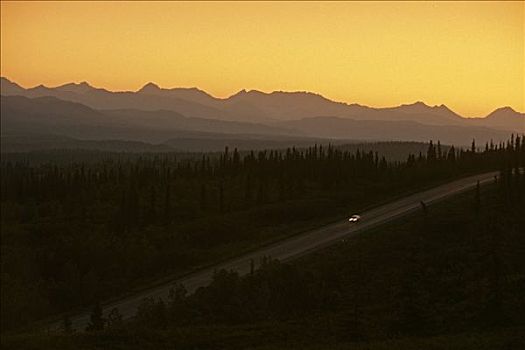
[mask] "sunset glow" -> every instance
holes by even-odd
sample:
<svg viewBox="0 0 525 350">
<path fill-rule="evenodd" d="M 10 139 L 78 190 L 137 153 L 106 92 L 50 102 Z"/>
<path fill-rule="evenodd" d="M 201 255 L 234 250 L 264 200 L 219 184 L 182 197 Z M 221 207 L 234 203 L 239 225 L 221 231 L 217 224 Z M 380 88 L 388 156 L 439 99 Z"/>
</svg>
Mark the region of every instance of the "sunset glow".
<svg viewBox="0 0 525 350">
<path fill-rule="evenodd" d="M 444 104 L 464 116 L 483 116 L 502 105 L 524 112 L 524 2 L 436 2 L 414 3 L 379 2 L 322 3 L 236 2 L 187 3 L 39 2 L 1 2 L 1 75 L 27 87 L 43 84 L 53 86 L 69 82 L 87 81 L 94 86 L 115 90 L 136 90 L 150 80 L 163 87 L 198 87 L 218 97 L 226 97 L 242 89 L 301 91 L 314 91 L 334 100 L 375 106 L 389 106 L 421 100 L 431 105 Z"/>
</svg>

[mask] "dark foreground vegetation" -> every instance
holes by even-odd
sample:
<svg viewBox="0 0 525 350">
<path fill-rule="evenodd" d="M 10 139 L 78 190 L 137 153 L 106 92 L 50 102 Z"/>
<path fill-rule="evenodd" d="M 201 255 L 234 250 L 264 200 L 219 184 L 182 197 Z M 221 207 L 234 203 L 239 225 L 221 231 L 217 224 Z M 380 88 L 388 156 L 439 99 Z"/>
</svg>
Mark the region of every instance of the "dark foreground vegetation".
<svg viewBox="0 0 525 350">
<path fill-rule="evenodd" d="M 514 209 L 524 182 L 521 176 L 511 176 L 524 162 L 525 144 L 519 136 L 504 145 L 488 146 L 481 152 L 450 149 L 444 153 L 439 145 L 430 144 L 425 155 L 411 155 L 406 162 L 389 162 L 375 153 L 348 152 L 329 147 L 312 147 L 306 150 L 264 151 L 244 155 L 227 150 L 218 157 L 177 159 L 169 155 L 120 160 L 109 159 L 86 163 L 36 164 L 15 160 L 1 161 L 2 214 L 1 219 L 2 268 L 1 311 L 2 331 L 18 329 L 38 319 L 98 302 L 122 293 L 155 277 L 182 272 L 253 247 L 262 242 L 288 235 L 312 225 L 348 214 L 349 210 L 388 199 L 398 194 L 466 174 L 502 168 L 501 191 L 508 197 L 501 205 Z M 412 329 L 410 324 L 385 319 L 378 323 L 369 317 L 364 305 L 375 296 L 373 286 L 344 289 L 358 274 L 349 269 L 359 268 L 363 276 L 373 276 L 367 263 L 341 262 L 346 253 L 317 265 L 284 265 L 270 261 L 258 274 L 242 279 L 229 272 L 218 272 L 214 285 L 188 298 L 176 287 L 172 301 L 147 301 L 139 314 L 135 327 L 159 329 L 185 327 L 188 337 L 199 333 L 198 328 L 217 324 L 226 325 L 258 321 L 256 328 L 266 323 L 299 321 L 298 332 L 304 332 L 305 323 L 324 333 L 348 328 L 348 321 L 359 325 L 351 328 L 356 337 L 378 337 L 388 334 L 403 334 L 404 327 Z M 428 277 L 428 285 L 417 283 L 413 289 L 400 282 L 395 289 L 377 285 L 378 298 L 410 319 L 419 309 L 395 305 L 397 292 L 407 298 L 422 298 L 421 303 L 436 304 L 426 296 L 426 290 L 433 290 L 432 271 L 423 271 L 420 250 L 435 252 L 419 239 L 420 248 L 415 248 L 407 255 L 398 252 L 395 262 L 406 259 L 413 261 L 397 268 L 411 282 L 414 274 Z M 382 243 L 386 253 L 395 254 L 396 239 Z M 429 221 L 424 228 L 429 234 L 444 228 Z M 497 221 L 491 227 L 502 235 L 508 227 Z M 443 267 L 443 271 L 461 271 L 462 263 Z M 429 329 L 430 325 L 413 321 L 416 328 Z M 378 261 L 391 267 L 386 255 Z M 463 238 L 467 231 L 458 229 L 457 236 Z M 450 260 L 434 258 L 442 264 Z M 380 312 L 385 305 L 374 305 Z M 507 216 L 515 211 L 500 211 Z M 117 313 L 112 323 L 119 324 Z M 160 338 L 173 336 L 168 331 Z M 520 216 L 508 216 L 511 222 Z M 387 288 L 392 299 L 385 298 Z M 267 332 L 279 332 L 280 326 Z M 347 310 L 343 317 L 337 310 Z M 281 327 L 296 327 L 285 323 Z M 405 249 L 414 245 L 406 242 Z"/>
<path fill-rule="evenodd" d="M 2 337 L 3 346 L 22 349 L 197 349 L 293 349 L 521 349 L 525 347 L 525 214 L 525 174 L 506 169 L 496 183 L 463 194 L 382 227 L 371 230 L 325 250 L 303 258 L 291 264 L 268 261 L 251 275 L 240 277 L 235 272 L 218 271 L 211 286 L 199 289 L 194 295 L 186 295 L 183 287 L 175 285 L 168 300 L 145 299 L 135 320 L 123 324 L 116 309 L 105 319 L 95 312 L 92 316 L 92 331 L 85 333 L 72 333 L 65 323 L 64 334 L 21 334 Z"/>
</svg>

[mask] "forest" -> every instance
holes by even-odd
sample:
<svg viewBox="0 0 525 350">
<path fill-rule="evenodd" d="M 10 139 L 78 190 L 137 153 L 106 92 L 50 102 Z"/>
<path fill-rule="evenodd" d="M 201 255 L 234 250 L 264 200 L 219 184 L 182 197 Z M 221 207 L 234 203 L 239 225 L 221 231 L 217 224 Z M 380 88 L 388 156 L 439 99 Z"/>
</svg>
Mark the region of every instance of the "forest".
<svg viewBox="0 0 525 350">
<path fill-rule="evenodd" d="M 237 149 L 194 157 L 171 154 L 137 155 L 130 157 L 101 157 L 88 161 L 32 162 L 19 155 L 1 158 L 1 266 L 2 270 L 1 319 L 2 331 L 11 331 L 29 326 L 36 321 L 84 307 L 89 307 L 165 276 L 174 276 L 242 252 L 257 246 L 332 220 L 340 219 L 352 211 L 464 175 L 500 169 L 502 174 L 499 180 L 509 203 L 517 201 L 525 182 L 519 170 L 525 163 L 525 143 L 522 136 L 513 137 L 507 143 L 477 147 L 474 140 L 470 149 L 457 149 L 430 142 L 427 151 L 409 155 L 405 161 L 389 161 L 377 152 L 349 151 L 329 145 L 316 145 L 305 149 L 268 150 L 239 153 Z M 302 272 L 296 267 L 270 261 L 257 275 L 241 279 L 232 272 L 219 271 L 213 285 L 188 298 L 180 288 L 174 288 L 173 302 L 149 300 L 136 318 L 154 327 L 166 324 L 156 309 L 181 308 L 180 317 L 174 323 L 192 324 L 201 322 L 238 323 L 250 319 L 270 319 L 303 315 L 306 304 L 319 309 L 329 308 L 336 293 L 333 283 L 340 283 L 328 275 L 320 280 Z M 286 295 L 257 295 L 257 291 L 274 287 L 280 290 L 281 283 L 292 283 Z M 246 307 L 243 295 L 250 296 L 250 307 Z"/>
</svg>

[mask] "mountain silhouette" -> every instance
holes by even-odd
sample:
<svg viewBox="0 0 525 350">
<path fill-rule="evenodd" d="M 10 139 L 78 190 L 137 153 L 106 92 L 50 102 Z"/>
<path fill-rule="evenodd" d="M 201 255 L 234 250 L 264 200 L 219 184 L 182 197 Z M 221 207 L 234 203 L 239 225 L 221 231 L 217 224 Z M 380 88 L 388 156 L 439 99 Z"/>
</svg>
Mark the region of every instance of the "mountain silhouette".
<svg viewBox="0 0 525 350">
<path fill-rule="evenodd" d="M 507 139 L 511 132 L 476 126 L 431 125 L 408 121 L 361 120 L 337 117 L 313 117 L 287 121 L 276 121 L 269 125 L 263 124 L 188 117 L 176 112 L 166 110 L 148 111 L 129 109 L 107 110 L 97 110 L 79 103 L 61 100 L 54 97 L 45 97 L 29 98 L 21 96 L 1 96 L 1 125 L 2 135 L 18 136 L 37 135 L 55 135 L 86 140 L 124 140 L 159 143 L 167 140 L 195 138 L 187 133 L 213 133 L 217 135 L 215 145 L 225 144 L 225 140 L 233 140 L 238 144 L 263 144 L 254 139 L 253 135 L 260 135 L 265 141 L 279 139 L 279 145 L 294 146 L 298 138 L 309 138 L 313 144 L 316 138 L 339 140 L 362 140 L 379 141 L 383 140 L 416 141 L 440 140 L 444 143 L 459 145 L 467 145 L 474 137 L 479 143 L 491 140 L 497 142 Z M 178 144 L 172 140 L 171 145 Z M 240 142 L 245 139 L 250 142 Z"/>
<path fill-rule="evenodd" d="M 159 86 L 154 83 L 150 82 L 146 84 L 141 88 L 141 89 L 137 91 L 138 93 L 155 94 L 156 94 L 161 90 Z"/>
<path fill-rule="evenodd" d="M 79 93 L 84 94 L 82 93 L 87 93 L 95 89 L 95 88 L 90 85 L 86 82 L 83 82 L 79 83 L 70 83 L 59 86 L 55 89 L 66 92 Z"/>
<path fill-rule="evenodd" d="M 5 96 L 14 95 L 19 95 L 32 98 L 37 97 L 50 96 L 69 101 L 80 103 L 95 109 L 133 109 L 154 111 L 155 110 L 171 110 L 192 117 L 226 120 L 234 119 L 226 112 L 207 106 L 172 96 L 158 93 L 151 93 L 151 90 L 156 90 L 153 86 L 148 84 L 142 89 L 137 92 L 126 91 L 122 92 L 114 92 L 104 89 L 91 87 L 87 83 L 79 88 L 79 84 L 67 84 L 54 88 L 49 88 L 42 85 L 28 89 L 17 89 L 15 84 L 5 78 L 1 78 L 1 94 Z"/>
<path fill-rule="evenodd" d="M 220 108 L 220 99 L 217 99 L 205 92 L 199 89 L 195 88 L 180 88 L 164 89 L 155 84 L 151 82 L 146 84 L 141 88 L 136 93 L 143 94 L 155 95 L 167 97 L 172 97 L 196 103 L 202 105 L 215 108 Z"/>
<path fill-rule="evenodd" d="M 278 91 L 270 93 L 265 93 L 255 90 L 247 91 L 243 90 L 235 94 L 224 100 L 225 109 L 230 110 L 236 108 L 235 106 L 242 105 L 245 111 L 250 106 L 255 110 L 264 113 L 264 117 L 268 119 L 279 120 L 292 120 L 315 116 L 330 115 L 344 116 L 352 112 L 356 113 L 364 110 L 368 107 L 364 107 L 357 105 L 349 105 L 345 103 L 335 102 L 328 99 L 320 95 L 308 92 L 286 92 Z"/>
<path fill-rule="evenodd" d="M 513 126 L 517 130 L 523 131 L 525 128 L 525 113 L 520 113 L 508 106 L 497 109 L 484 118 L 484 124 L 488 126 L 504 129 L 509 126 Z"/>
<path fill-rule="evenodd" d="M 358 121 L 412 122 L 430 126 L 483 127 L 517 133 L 525 132 L 525 115 L 506 107 L 497 110 L 483 118 L 464 118 L 444 105 L 430 106 L 422 102 L 385 108 L 376 108 L 355 104 L 350 104 L 333 101 L 319 94 L 304 91 L 296 92 L 277 91 L 270 93 L 253 90 L 242 90 L 227 98 L 217 98 L 197 88 L 179 88 L 165 89 L 151 82 L 146 84 L 137 91 L 113 92 L 105 89 L 93 87 L 86 82 L 66 84 L 52 88 L 41 85 L 27 89 L 5 78 L 1 78 L 1 94 L 5 96 L 19 95 L 32 98 L 36 97 L 51 96 L 62 100 L 76 102 L 98 111 L 125 110 L 134 115 L 131 110 L 152 112 L 159 111 L 170 111 L 188 118 L 256 123 L 260 134 L 275 133 L 264 128 L 277 129 L 290 125 L 304 125 L 311 123 L 312 117 L 325 130 L 329 129 L 334 120 L 345 119 L 352 120 L 354 124 Z M 159 121 L 158 129 L 167 123 L 165 114 Z M 382 137 L 390 140 L 395 134 L 386 133 Z M 149 113 L 156 118 L 159 118 L 159 113 Z M 297 121 L 306 121 L 288 124 L 282 122 Z M 365 135 L 356 135 L 357 138 L 365 138 Z M 407 124 L 400 123 L 399 128 Z M 141 113 L 142 117 L 146 118 L 145 114 Z M 488 134 L 486 129 L 482 134 Z M 122 118 L 121 113 L 116 113 Z"/>
</svg>

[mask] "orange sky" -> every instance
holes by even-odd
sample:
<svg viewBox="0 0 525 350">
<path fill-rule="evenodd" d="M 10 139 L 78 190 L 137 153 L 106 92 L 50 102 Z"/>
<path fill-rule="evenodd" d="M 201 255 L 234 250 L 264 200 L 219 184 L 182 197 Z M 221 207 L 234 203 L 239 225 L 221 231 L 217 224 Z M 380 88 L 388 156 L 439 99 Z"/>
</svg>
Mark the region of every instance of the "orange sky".
<svg viewBox="0 0 525 350">
<path fill-rule="evenodd" d="M 413 3 L 380 2 L 290 3 L 266 2 L 238 3 L 221 2 L 199 3 L 33 2 L 1 2 L 1 74 L 27 87 L 43 84 L 50 86 L 83 81 L 112 90 L 134 90 L 151 80 L 163 87 L 196 86 L 220 97 L 228 96 L 241 89 L 276 90 L 306 90 L 320 93 L 332 99 L 375 106 L 388 106 L 420 100 L 432 105 L 444 103 L 464 116 L 483 116 L 502 105 L 524 112 L 524 24 L 525 2 L 435 2 Z"/>
</svg>

